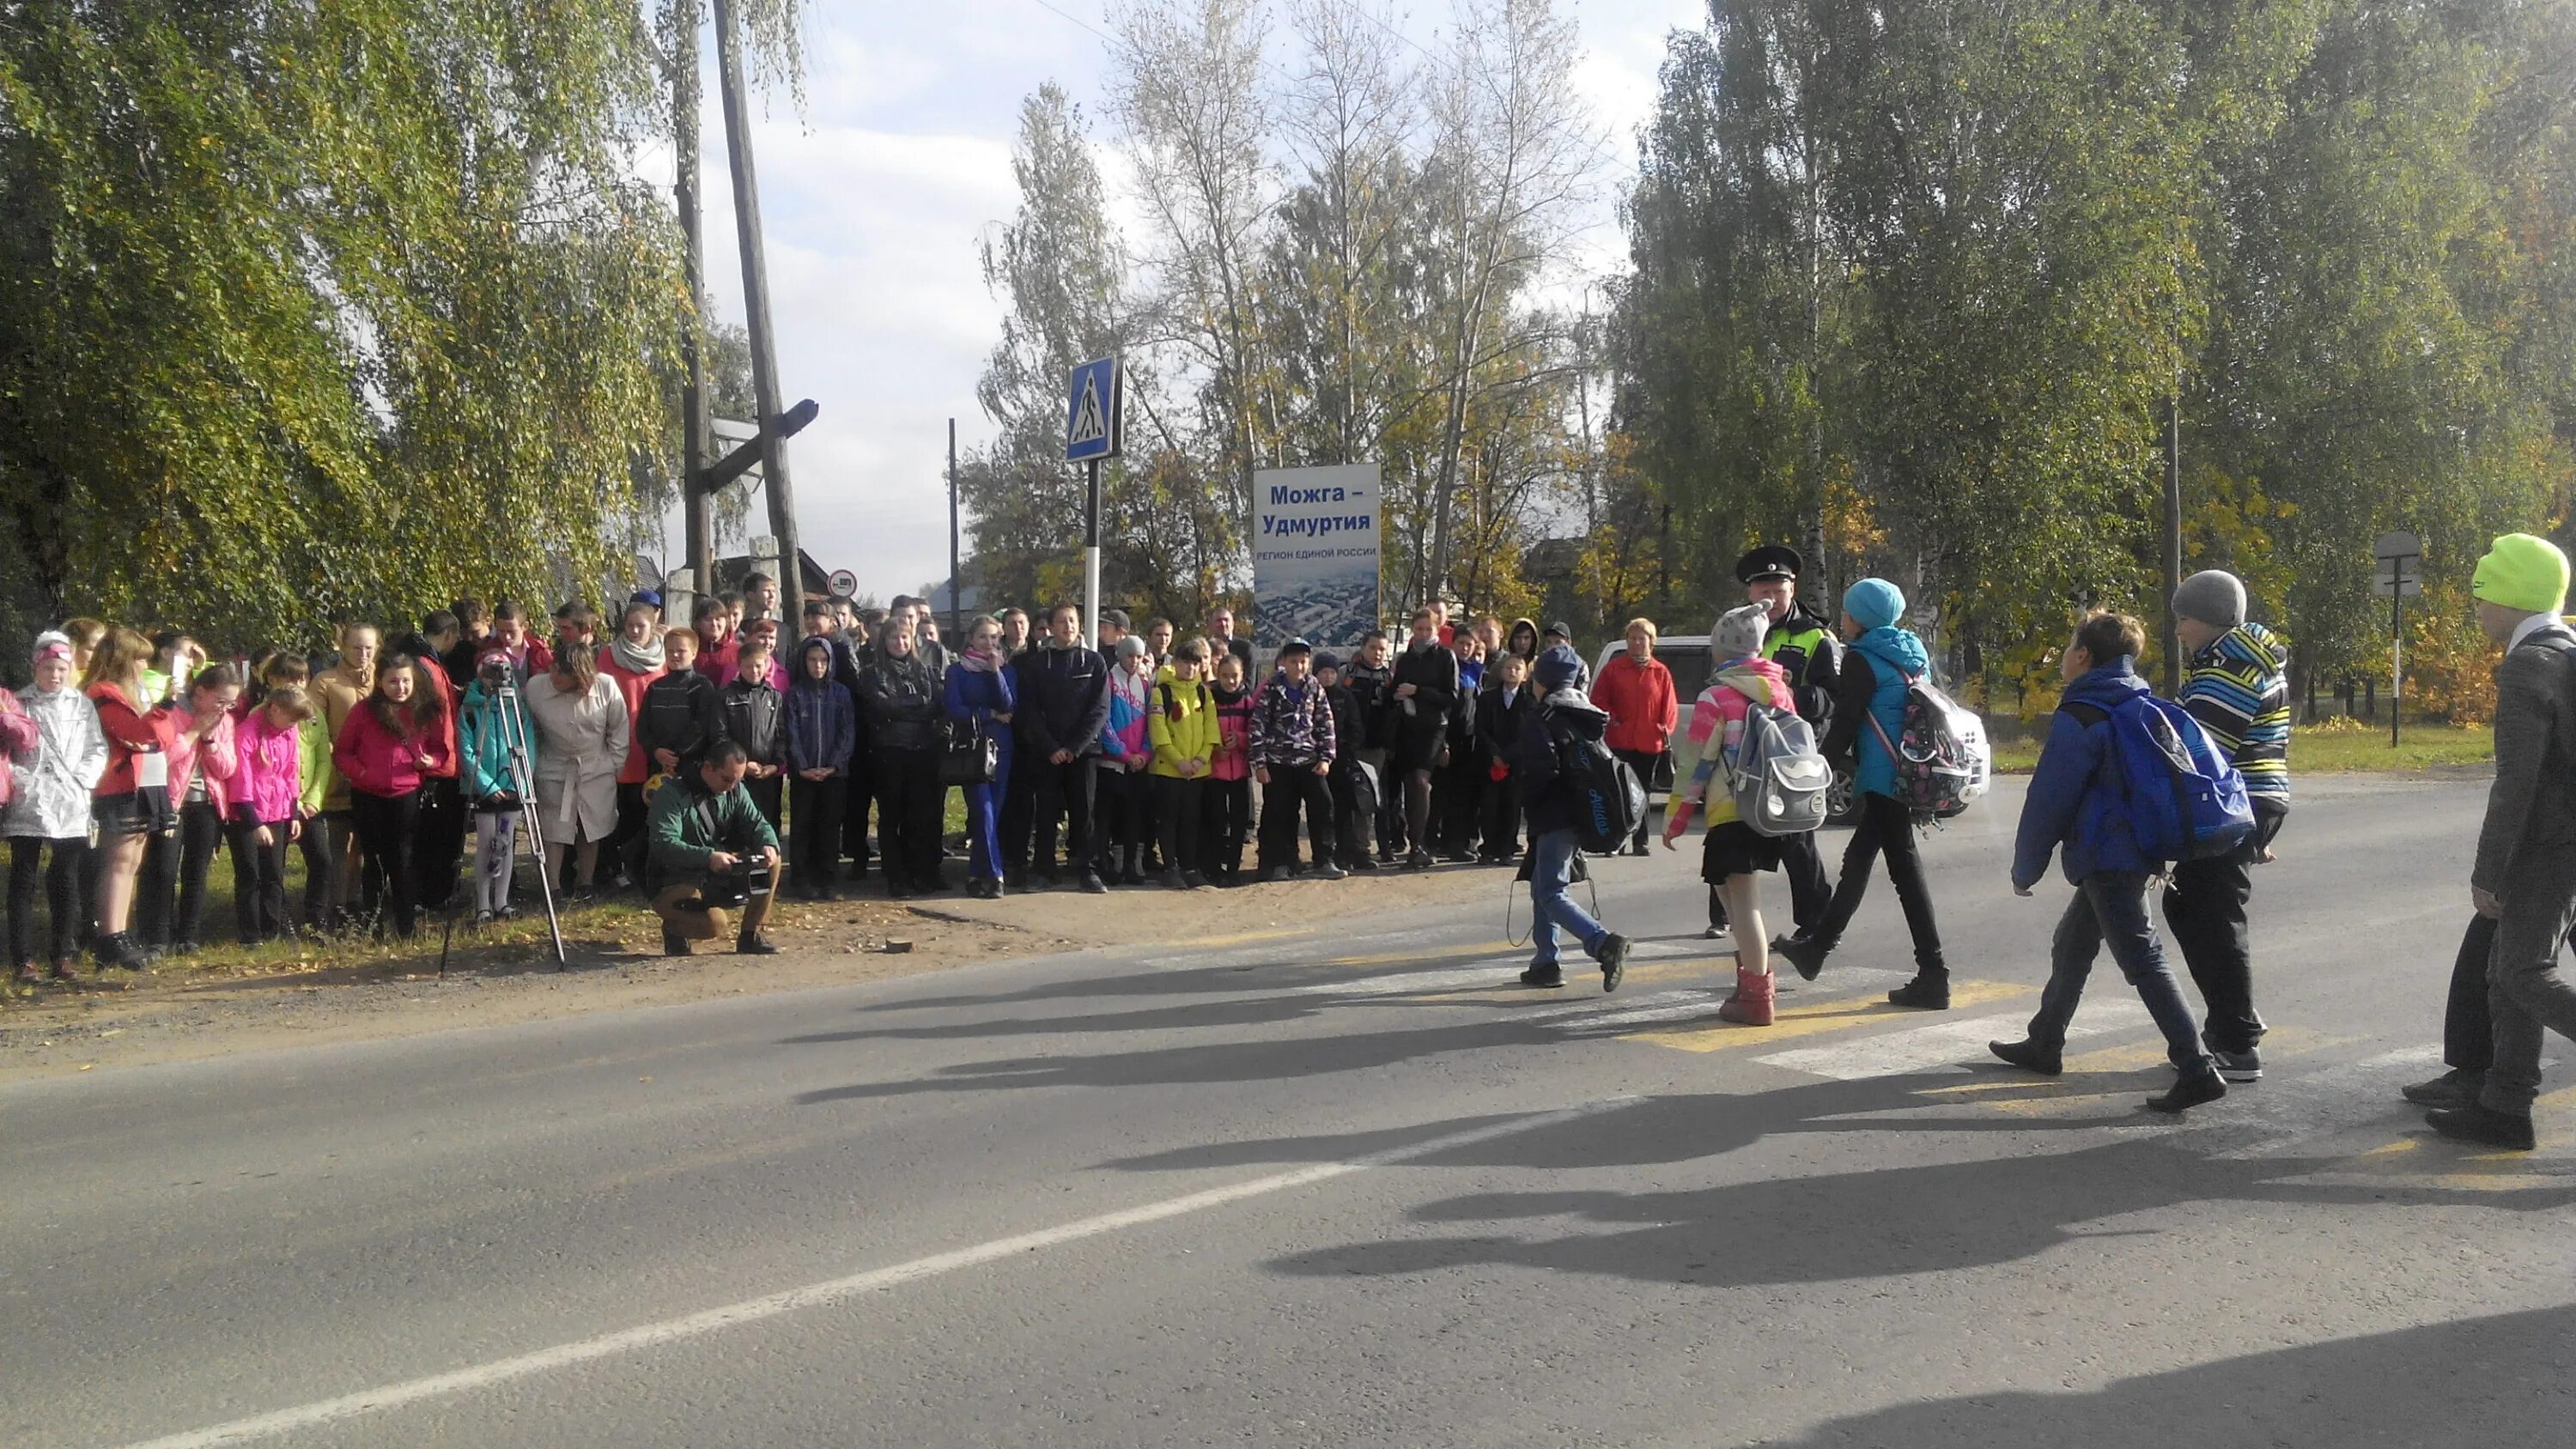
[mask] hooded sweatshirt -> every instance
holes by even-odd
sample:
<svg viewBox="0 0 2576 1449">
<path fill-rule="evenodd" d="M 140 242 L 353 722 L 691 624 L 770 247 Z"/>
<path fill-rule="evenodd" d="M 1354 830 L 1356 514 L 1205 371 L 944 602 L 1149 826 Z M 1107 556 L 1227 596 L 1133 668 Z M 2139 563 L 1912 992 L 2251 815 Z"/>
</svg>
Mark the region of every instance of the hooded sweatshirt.
<svg viewBox="0 0 2576 1449">
<path fill-rule="evenodd" d="M 2243 775 L 2252 804 L 2286 812 L 2290 795 L 2287 755 L 2291 719 L 2285 672 L 2288 651 L 2282 641 L 2262 625 L 2248 622 L 2229 630 L 2208 647 L 2191 656 L 2179 701 Z"/>
<path fill-rule="evenodd" d="M 1740 750 L 1745 720 L 1753 703 L 1795 710 L 1792 682 L 1781 666 L 1767 657 L 1738 660 L 1720 667 L 1695 702 L 1684 735 L 1686 746 L 1675 766 L 1685 783 L 1678 802 L 1669 806 L 1674 818 L 1686 824 L 1694 806 L 1703 807 L 1705 823 L 1711 828 L 1739 819 L 1729 781 Z"/>
<path fill-rule="evenodd" d="M 804 640 L 797 653 L 797 669 L 787 700 L 789 766 L 797 772 L 828 767 L 836 776 L 845 772 L 856 748 L 856 703 L 847 688 L 831 674 L 835 656 L 831 640 L 815 635 Z M 811 677 L 810 662 L 817 653 L 825 659 L 826 671 L 821 679 Z"/>
<path fill-rule="evenodd" d="M 1879 735 L 1882 730 L 1889 741 L 1900 735 L 1909 683 L 1929 671 L 1929 657 L 1916 634 L 1889 625 L 1869 630 L 1853 642 L 1843 658 L 1832 725 L 1820 749 L 1827 760 L 1839 765 L 1852 760 L 1854 784 L 1858 791 L 1894 798 L 1896 785 L 1894 763 Z"/>
<path fill-rule="evenodd" d="M 1568 646 L 1553 646 L 1542 652 L 1533 672 L 1541 693 L 1540 707 L 1524 711 L 1511 765 L 1521 786 L 1523 810 L 1533 837 L 1576 827 L 1578 806 L 1574 786 L 1559 770 L 1560 744 L 1589 744 L 1604 739 L 1609 717 L 1591 703 L 1576 682 L 1583 673 L 1582 663 Z"/>
</svg>

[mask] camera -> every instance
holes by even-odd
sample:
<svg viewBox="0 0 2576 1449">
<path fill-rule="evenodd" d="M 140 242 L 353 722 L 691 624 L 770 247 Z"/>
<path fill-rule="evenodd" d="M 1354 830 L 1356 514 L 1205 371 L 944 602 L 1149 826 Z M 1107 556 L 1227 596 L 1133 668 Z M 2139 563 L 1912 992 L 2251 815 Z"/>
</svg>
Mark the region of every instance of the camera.
<svg viewBox="0 0 2576 1449">
<path fill-rule="evenodd" d="M 710 908 L 736 909 L 743 907 L 753 897 L 767 897 L 771 893 L 772 872 L 765 858 L 740 857 L 740 868 L 732 872 L 711 873 L 700 895 Z"/>
</svg>

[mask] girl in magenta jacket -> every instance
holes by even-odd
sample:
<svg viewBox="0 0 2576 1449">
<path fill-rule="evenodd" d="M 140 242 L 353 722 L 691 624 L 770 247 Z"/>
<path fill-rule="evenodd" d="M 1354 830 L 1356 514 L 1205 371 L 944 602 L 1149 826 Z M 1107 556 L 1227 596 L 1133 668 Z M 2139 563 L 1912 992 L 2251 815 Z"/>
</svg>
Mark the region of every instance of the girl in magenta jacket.
<svg viewBox="0 0 2576 1449">
<path fill-rule="evenodd" d="M 169 761 L 169 797 L 178 822 L 175 835 L 153 837 L 146 846 L 139 928 L 147 949 L 189 954 L 200 944 L 207 874 L 223 842 L 231 788 L 238 769 L 233 707 L 240 695 L 240 681 L 229 664 L 207 665 L 179 684 L 171 715 L 173 730 Z"/>
<path fill-rule="evenodd" d="M 349 714 L 334 745 L 332 762 L 351 788 L 352 822 L 363 849 L 374 858 L 386 879 L 395 937 L 407 938 L 413 933 L 416 892 L 412 863 L 422 785 L 449 760 L 444 696 L 421 677 L 422 664 L 408 655 L 392 655 L 379 666 L 372 695 Z"/>
</svg>

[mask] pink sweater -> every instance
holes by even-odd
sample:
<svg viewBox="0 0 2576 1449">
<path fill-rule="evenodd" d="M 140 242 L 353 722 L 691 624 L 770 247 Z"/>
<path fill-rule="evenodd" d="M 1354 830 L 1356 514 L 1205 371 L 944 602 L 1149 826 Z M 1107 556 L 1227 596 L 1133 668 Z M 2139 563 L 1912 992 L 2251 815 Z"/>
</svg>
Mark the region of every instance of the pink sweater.
<svg viewBox="0 0 2576 1449">
<path fill-rule="evenodd" d="M 203 773 L 207 798 L 220 817 L 228 817 L 237 766 L 236 726 L 229 714 L 223 715 L 201 740 L 192 736 L 193 713 L 184 701 L 172 707 L 174 738 L 169 753 L 169 792 L 173 807 L 185 804 L 193 775 Z"/>
<path fill-rule="evenodd" d="M 1675 819 L 1686 825 L 1691 805 L 1706 795 L 1715 797 L 1704 804 L 1706 824 L 1712 827 L 1738 819 L 1726 777 L 1743 734 L 1743 725 L 1752 700 L 1745 691 L 1726 683 L 1711 683 L 1696 699 L 1684 734 L 1691 746 L 1688 759 L 1676 765 L 1682 781 L 1682 802 L 1670 808 Z M 1739 681 L 1748 673 L 1768 686 L 1763 703 L 1785 706 L 1791 697 L 1791 684 L 1781 667 L 1769 659 L 1754 659 L 1727 666 Z M 1713 766 L 1704 779 L 1697 771 L 1703 761 Z"/>
<path fill-rule="evenodd" d="M 231 790 L 234 816 L 262 824 L 280 824 L 296 816 L 301 794 L 300 761 L 301 726 L 292 722 L 281 728 L 271 728 L 266 710 L 256 710 L 237 723 L 235 740 L 237 767 Z"/>
</svg>

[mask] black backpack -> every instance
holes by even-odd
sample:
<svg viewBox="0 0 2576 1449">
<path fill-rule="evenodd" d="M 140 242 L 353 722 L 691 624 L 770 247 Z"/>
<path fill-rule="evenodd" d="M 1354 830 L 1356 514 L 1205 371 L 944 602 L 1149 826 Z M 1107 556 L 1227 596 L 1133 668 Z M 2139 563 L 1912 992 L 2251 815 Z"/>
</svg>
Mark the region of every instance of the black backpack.
<svg viewBox="0 0 2576 1449">
<path fill-rule="evenodd" d="M 1555 711 L 1544 706 L 1543 722 L 1557 757 L 1560 774 L 1573 797 L 1579 845 L 1587 852 L 1610 852 L 1624 848 L 1645 816 L 1646 802 L 1643 788 L 1628 765 L 1613 754 L 1601 739 L 1581 739 L 1559 726 Z"/>
</svg>

